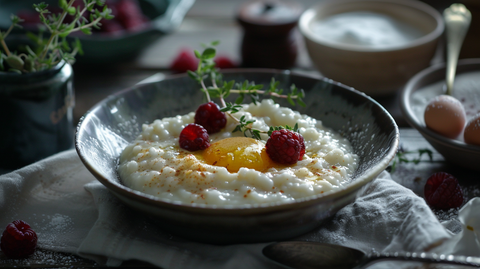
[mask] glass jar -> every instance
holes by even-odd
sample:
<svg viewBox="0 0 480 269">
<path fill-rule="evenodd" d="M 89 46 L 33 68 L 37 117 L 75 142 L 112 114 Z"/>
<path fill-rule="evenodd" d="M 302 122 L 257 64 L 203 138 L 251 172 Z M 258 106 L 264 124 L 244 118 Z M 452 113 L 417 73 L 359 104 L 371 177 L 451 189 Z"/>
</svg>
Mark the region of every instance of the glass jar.
<svg viewBox="0 0 480 269">
<path fill-rule="evenodd" d="M 1 128 L 0 137 L 0 171 L 7 171 L 17 169 L 59 152 L 73 147 L 74 139 L 74 131 L 73 108 L 75 103 L 73 81 L 73 71 L 71 65 L 61 61 L 54 69 L 37 72 L 22 74 L 7 72 L 0 72 L 0 124 Z"/>
</svg>

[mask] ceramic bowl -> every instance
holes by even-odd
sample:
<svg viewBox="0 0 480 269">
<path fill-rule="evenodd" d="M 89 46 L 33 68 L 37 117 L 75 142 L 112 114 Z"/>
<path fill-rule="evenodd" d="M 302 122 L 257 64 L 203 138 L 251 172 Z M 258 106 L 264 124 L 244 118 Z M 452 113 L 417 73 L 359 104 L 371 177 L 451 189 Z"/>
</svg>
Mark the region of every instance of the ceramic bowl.
<svg viewBox="0 0 480 269">
<path fill-rule="evenodd" d="M 463 133 L 456 139 L 447 138 L 427 128 L 423 117 L 426 104 L 436 95 L 444 94 L 444 90 L 443 85 L 445 82 L 446 69 L 444 64 L 439 64 L 426 69 L 414 76 L 407 84 L 401 93 L 400 106 L 402 113 L 409 124 L 420 132 L 425 139 L 450 163 L 463 167 L 475 170 L 480 171 L 480 146 L 466 144 L 462 139 Z M 480 59 L 467 59 L 459 61 L 457 69 L 455 82 L 452 95 L 463 103 L 476 103 L 476 107 L 471 105 L 466 105 L 474 111 L 467 113 L 467 119 L 477 113 L 480 113 Z M 458 91 L 458 87 L 466 87 L 470 87 L 469 89 L 474 92 L 474 97 L 464 97 L 462 93 Z M 420 91 L 425 91 L 426 94 L 419 95 Z M 471 80 L 467 79 L 472 76 L 476 77 Z"/>
<path fill-rule="evenodd" d="M 428 67 L 435 54 L 438 42 L 444 30 L 444 24 L 441 14 L 430 6 L 420 1 L 406 0 L 326 0 L 307 10 L 303 13 L 299 21 L 299 29 L 303 36 L 310 59 L 322 75 L 350 86 L 373 96 L 379 96 L 392 94 L 400 90 L 411 77 L 420 71 Z M 353 40 L 340 42 L 324 37 L 326 31 L 317 30 L 318 22 L 326 19 L 332 16 L 352 12 L 371 12 L 384 15 L 406 24 L 421 32 L 421 36 L 403 43 L 393 43 L 387 46 L 373 46 L 362 43 L 352 44 L 356 40 L 362 40 L 361 34 L 349 32 L 345 34 L 344 39 L 353 38 Z M 361 30 L 367 32 L 366 28 Z"/>
<path fill-rule="evenodd" d="M 110 34 L 96 33 L 89 35 L 79 34 L 68 36 L 69 43 L 77 37 L 81 42 L 84 55 L 78 55 L 76 58 L 79 63 L 88 63 L 98 64 L 122 62 L 133 58 L 144 48 L 162 36 L 170 33 L 179 27 L 184 17 L 193 4 L 195 0 L 137 0 L 141 11 L 149 20 L 145 27 L 132 31 L 124 31 L 114 35 Z M 17 14 L 21 11 L 35 12 L 31 6 L 40 2 L 35 0 L 26 0 L 18 1 L 0 0 L 0 29 L 4 30 L 11 26 L 10 15 Z M 38 30 L 37 26 L 28 25 L 22 30 L 16 31 L 20 33 L 26 30 L 34 32 Z M 59 1 L 49 0 L 44 0 L 52 7 L 57 7 Z"/>
<path fill-rule="evenodd" d="M 284 89 L 293 84 L 306 91 L 306 107 L 296 107 L 300 112 L 314 117 L 322 121 L 323 125 L 332 128 L 350 140 L 355 152 L 360 157 L 358 169 L 354 173 L 351 182 L 337 191 L 322 195 L 301 199 L 291 204 L 269 205 L 238 209 L 175 204 L 166 202 L 130 189 L 122 184 L 117 174 L 117 161 L 122 149 L 140 133 L 142 124 L 151 122 L 155 119 L 168 116 L 183 115 L 196 109 L 202 102 L 202 95 L 196 82 L 184 75 L 172 76 L 163 80 L 139 85 L 111 96 L 99 103 L 83 116 L 78 125 L 75 143 L 80 158 L 93 175 L 124 203 L 155 218 L 164 229 L 174 234 L 195 240 L 214 243 L 233 243 L 266 241 L 287 239 L 308 232 L 336 213 L 339 209 L 354 201 L 358 190 L 373 179 L 386 168 L 396 153 L 399 141 L 398 129 L 393 119 L 386 110 L 370 97 L 353 89 L 326 79 L 321 79 L 289 72 L 257 69 L 240 69 L 224 72 L 224 80 L 254 81 L 258 84 L 269 85 L 272 77 L 281 83 L 279 87 Z M 287 101 L 280 105 L 288 105 Z"/>
</svg>

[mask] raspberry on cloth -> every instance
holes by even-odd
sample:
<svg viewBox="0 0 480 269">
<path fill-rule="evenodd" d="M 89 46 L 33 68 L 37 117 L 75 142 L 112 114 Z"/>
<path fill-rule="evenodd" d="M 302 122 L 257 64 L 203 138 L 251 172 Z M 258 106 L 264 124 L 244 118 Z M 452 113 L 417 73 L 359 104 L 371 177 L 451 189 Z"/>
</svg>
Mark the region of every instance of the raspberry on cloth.
<svg viewBox="0 0 480 269">
<path fill-rule="evenodd" d="M 21 220 L 16 220 L 9 224 L 8 224 L 1 237 L 0 245 L 0 249 L 10 258 L 17 259 L 25 258 L 34 253 L 36 247 L 37 241 L 37 236 L 29 224 Z"/>
</svg>

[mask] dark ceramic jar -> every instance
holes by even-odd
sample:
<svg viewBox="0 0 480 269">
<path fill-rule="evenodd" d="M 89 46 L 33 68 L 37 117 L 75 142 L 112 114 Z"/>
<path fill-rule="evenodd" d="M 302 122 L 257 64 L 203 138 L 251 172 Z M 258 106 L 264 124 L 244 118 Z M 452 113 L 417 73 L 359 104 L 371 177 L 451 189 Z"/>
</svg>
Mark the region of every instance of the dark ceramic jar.
<svg viewBox="0 0 480 269">
<path fill-rule="evenodd" d="M 241 46 L 242 67 L 259 67 L 268 68 L 287 69 L 294 66 L 297 58 L 298 48 L 294 30 L 297 24 L 302 11 L 301 7 L 297 2 L 289 1 L 260 0 L 249 2 L 242 6 L 237 15 L 237 20 L 244 30 Z"/>
<path fill-rule="evenodd" d="M 54 69 L 38 72 L 23 74 L 0 72 L 0 171 L 14 170 L 59 152 L 73 147 L 74 128 L 73 117 L 74 98 L 73 79 L 73 71 L 71 65 L 61 62 Z"/>
</svg>

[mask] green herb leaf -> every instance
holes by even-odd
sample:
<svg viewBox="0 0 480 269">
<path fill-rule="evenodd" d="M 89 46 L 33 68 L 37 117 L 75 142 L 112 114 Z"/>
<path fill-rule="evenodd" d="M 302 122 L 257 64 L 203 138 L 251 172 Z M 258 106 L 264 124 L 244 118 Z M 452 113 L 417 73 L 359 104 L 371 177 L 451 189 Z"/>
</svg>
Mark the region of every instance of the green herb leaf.
<svg viewBox="0 0 480 269">
<path fill-rule="evenodd" d="M 66 27 L 66 28 L 62 30 L 62 32 L 57 35 L 62 38 L 63 38 L 69 35 L 74 28 L 76 26 L 73 24 L 71 24 Z"/>
<path fill-rule="evenodd" d="M 267 90 L 262 90 L 264 86 L 261 84 L 256 85 L 255 82 L 246 80 L 242 82 L 237 82 L 233 81 L 226 82 L 222 80 L 222 75 L 218 71 L 215 66 L 214 58 L 216 54 L 216 50 L 214 47 L 220 42 L 214 41 L 208 45 L 202 44 L 205 48 L 202 53 L 194 49 L 194 54 L 200 60 L 196 72 L 188 71 L 189 77 L 197 81 L 209 102 L 211 98 L 220 98 L 222 104 L 225 104 L 221 111 L 226 113 L 230 113 L 230 117 L 234 119 L 238 123 L 233 132 L 241 131 L 246 136 L 260 139 L 262 131 L 256 130 L 252 128 L 253 121 L 246 121 L 244 116 L 237 120 L 231 113 L 237 113 L 241 108 L 240 104 L 244 101 L 245 97 L 250 97 L 252 103 L 257 104 L 260 100 L 260 95 L 265 95 L 271 98 L 285 98 L 290 104 L 295 105 L 296 102 L 301 105 L 305 105 L 301 99 L 304 97 L 304 91 L 298 89 L 295 85 L 291 85 L 290 92 L 286 95 L 282 95 L 283 89 L 278 88 L 280 82 L 272 78 Z M 223 100 L 233 93 L 239 94 L 233 103 L 227 103 Z M 296 124 L 294 129 L 298 132 L 298 125 Z M 286 128 L 293 129 L 287 126 Z"/>
<path fill-rule="evenodd" d="M 295 103 L 292 99 L 290 94 L 287 95 L 287 100 L 291 105 L 295 105 Z"/>
<path fill-rule="evenodd" d="M 213 59 L 215 57 L 216 51 L 214 48 L 208 48 L 204 50 L 201 56 L 204 59 Z"/>
<path fill-rule="evenodd" d="M 195 53 L 196 58 L 201 59 L 202 58 L 202 54 L 197 50 L 194 50 L 194 55 Z"/>
<path fill-rule="evenodd" d="M 42 2 L 38 4 L 33 4 L 33 7 L 37 12 L 42 13 L 49 13 L 49 11 L 45 9 L 49 6 L 46 3 Z"/>
<path fill-rule="evenodd" d="M 24 21 L 24 20 L 19 17 L 16 15 L 12 14 L 10 18 L 11 18 L 11 21 L 13 25 L 17 27 L 22 28 L 22 26 L 18 24 L 20 23 Z"/>
<path fill-rule="evenodd" d="M 66 51 L 70 51 L 71 49 L 68 43 L 65 38 L 64 38 L 60 44 L 61 44 L 63 50 Z"/>
<path fill-rule="evenodd" d="M 406 151 L 401 148 L 400 148 L 396 154 L 389 168 L 390 168 L 390 172 L 392 173 L 396 170 L 397 164 L 402 163 L 409 163 L 418 164 L 421 162 L 434 162 L 433 159 L 433 152 L 429 149 L 419 149 L 415 151 Z M 411 159 L 407 158 L 407 155 L 413 155 L 417 155 L 418 156 Z M 422 155 L 426 155 L 428 156 L 428 160 L 422 160 Z"/>
<path fill-rule="evenodd" d="M 64 10 L 67 9 L 68 5 L 67 1 L 65 0 L 59 0 L 58 3 L 59 7 Z"/>
<path fill-rule="evenodd" d="M 76 14 L 76 8 L 74 7 L 69 7 L 67 10 L 67 12 L 68 14 L 73 16 L 74 15 Z"/>
<path fill-rule="evenodd" d="M 189 77 L 195 80 L 199 79 L 198 78 L 198 75 L 196 73 L 191 71 L 192 70 L 187 70 L 187 73 Z"/>
<path fill-rule="evenodd" d="M 19 56 L 15 55 L 12 54 L 12 55 L 6 57 L 5 60 L 9 66 L 13 69 L 20 70 L 22 70 L 24 65 L 24 62 Z"/>
<path fill-rule="evenodd" d="M 83 28 L 81 29 L 82 33 L 83 33 L 87 35 L 91 35 L 92 34 L 91 29 L 87 28 Z"/>
<path fill-rule="evenodd" d="M 242 93 L 241 92 L 235 101 L 236 104 L 240 104 L 243 103 L 244 98 L 244 94 Z"/>
<path fill-rule="evenodd" d="M 241 110 L 242 106 L 238 104 L 230 103 L 226 103 L 226 106 L 220 109 L 220 111 L 225 112 L 236 113 Z"/>
</svg>

